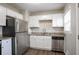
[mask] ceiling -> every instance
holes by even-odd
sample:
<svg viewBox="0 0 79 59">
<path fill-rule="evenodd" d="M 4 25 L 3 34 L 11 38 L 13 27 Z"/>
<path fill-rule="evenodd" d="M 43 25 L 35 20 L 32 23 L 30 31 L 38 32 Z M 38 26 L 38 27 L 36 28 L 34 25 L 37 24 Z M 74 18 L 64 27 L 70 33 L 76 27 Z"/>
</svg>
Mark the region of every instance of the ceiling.
<svg viewBox="0 0 79 59">
<path fill-rule="evenodd" d="M 31 12 L 46 11 L 51 10 L 62 9 L 65 5 L 65 3 L 13 3 L 10 5 L 13 5 L 19 8 L 19 9 L 26 10 L 26 9 L 30 11 Z"/>
</svg>

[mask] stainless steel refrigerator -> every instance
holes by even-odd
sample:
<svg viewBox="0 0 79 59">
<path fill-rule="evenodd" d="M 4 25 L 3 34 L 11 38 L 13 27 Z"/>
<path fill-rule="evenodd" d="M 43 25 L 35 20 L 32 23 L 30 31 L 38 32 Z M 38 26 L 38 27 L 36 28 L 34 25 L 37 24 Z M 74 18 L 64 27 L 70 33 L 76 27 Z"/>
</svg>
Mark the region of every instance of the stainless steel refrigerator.
<svg viewBox="0 0 79 59">
<path fill-rule="evenodd" d="M 17 53 L 15 54 L 20 55 L 21 55 L 29 48 L 30 42 L 30 36 L 28 35 L 27 28 L 28 27 L 27 22 L 22 20 L 16 19 L 16 23 L 15 21 L 16 27 L 15 25 L 16 33 L 16 44 L 17 42 L 16 47 L 17 47 L 16 51 Z"/>
</svg>

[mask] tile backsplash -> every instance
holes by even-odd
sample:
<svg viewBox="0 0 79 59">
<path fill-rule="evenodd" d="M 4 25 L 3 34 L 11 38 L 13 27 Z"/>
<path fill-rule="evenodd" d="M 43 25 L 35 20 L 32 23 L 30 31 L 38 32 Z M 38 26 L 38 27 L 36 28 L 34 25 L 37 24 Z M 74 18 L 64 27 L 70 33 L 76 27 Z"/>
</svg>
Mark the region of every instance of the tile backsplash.
<svg viewBox="0 0 79 59">
<path fill-rule="evenodd" d="M 64 28 L 62 27 L 56 27 L 52 28 L 44 28 L 46 29 L 40 28 L 33 28 L 31 29 L 33 33 L 34 32 L 50 32 L 48 33 L 55 32 L 64 31 Z"/>
</svg>

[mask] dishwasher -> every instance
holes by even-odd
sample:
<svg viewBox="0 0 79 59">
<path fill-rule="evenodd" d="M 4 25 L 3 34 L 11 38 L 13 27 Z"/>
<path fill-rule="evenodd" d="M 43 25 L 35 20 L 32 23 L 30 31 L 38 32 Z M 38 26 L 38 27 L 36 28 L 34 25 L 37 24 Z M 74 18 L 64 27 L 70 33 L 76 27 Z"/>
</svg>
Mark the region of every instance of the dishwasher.
<svg viewBox="0 0 79 59">
<path fill-rule="evenodd" d="M 63 52 L 64 50 L 64 37 L 58 37 L 52 36 L 52 51 L 58 51 Z"/>
</svg>

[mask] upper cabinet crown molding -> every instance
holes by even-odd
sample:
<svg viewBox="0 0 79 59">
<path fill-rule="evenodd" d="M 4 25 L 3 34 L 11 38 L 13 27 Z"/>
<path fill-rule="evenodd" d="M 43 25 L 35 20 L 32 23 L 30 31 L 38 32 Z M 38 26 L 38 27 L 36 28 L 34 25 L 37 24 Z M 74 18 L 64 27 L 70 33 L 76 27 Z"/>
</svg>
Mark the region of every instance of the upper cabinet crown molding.
<svg viewBox="0 0 79 59">
<path fill-rule="evenodd" d="M 7 15 L 18 19 L 23 20 L 23 15 L 19 13 L 8 8 L 7 9 Z"/>
<path fill-rule="evenodd" d="M 6 26 L 6 8 L 0 5 L 0 26 Z"/>
</svg>

